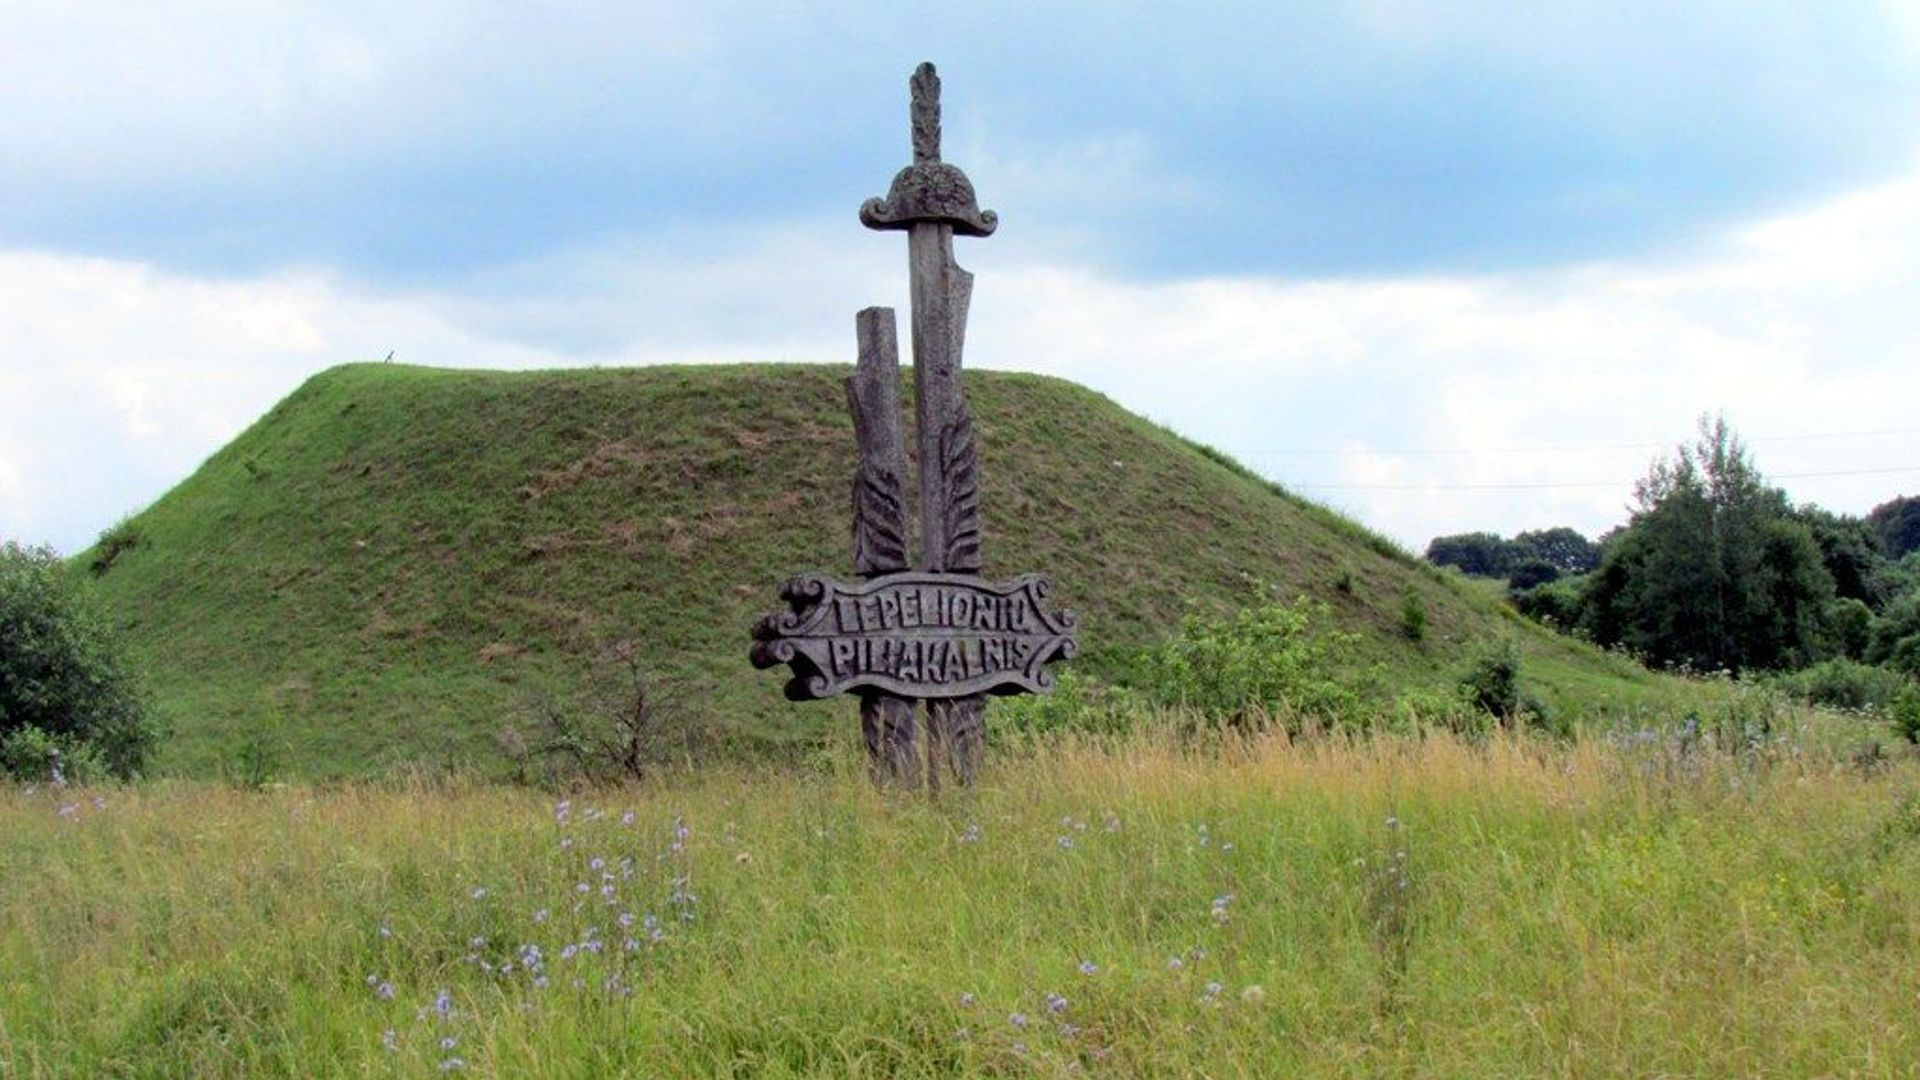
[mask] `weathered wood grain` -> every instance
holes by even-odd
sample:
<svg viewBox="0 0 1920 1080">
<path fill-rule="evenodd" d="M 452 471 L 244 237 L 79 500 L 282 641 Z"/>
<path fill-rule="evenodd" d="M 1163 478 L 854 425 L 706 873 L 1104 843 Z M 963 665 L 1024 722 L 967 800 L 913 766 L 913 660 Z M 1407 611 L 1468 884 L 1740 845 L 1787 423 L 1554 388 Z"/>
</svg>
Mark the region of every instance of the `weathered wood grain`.
<svg viewBox="0 0 1920 1080">
<path fill-rule="evenodd" d="M 908 525 L 904 493 L 907 465 L 900 394 L 897 336 L 893 309 L 872 306 L 856 314 L 858 357 L 855 372 L 845 383 L 859 450 L 853 489 L 853 553 L 856 572 L 870 578 L 909 568 Z M 913 701 L 878 689 L 860 693 L 862 730 L 870 771 L 878 783 L 914 788 L 920 783 L 917 724 Z"/>
</svg>

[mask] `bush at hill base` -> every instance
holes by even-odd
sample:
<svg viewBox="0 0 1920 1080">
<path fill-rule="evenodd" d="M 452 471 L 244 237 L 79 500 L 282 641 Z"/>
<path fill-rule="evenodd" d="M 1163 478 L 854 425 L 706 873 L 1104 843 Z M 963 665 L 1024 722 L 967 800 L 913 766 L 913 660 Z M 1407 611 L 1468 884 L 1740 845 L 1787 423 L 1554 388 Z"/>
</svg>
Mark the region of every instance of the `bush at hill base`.
<svg viewBox="0 0 1920 1080">
<path fill-rule="evenodd" d="M 134 679 L 121 660 L 117 644 L 84 587 L 74 581 L 49 549 L 0 544 L 0 769 L 22 779 L 84 779 L 94 775 L 127 778 L 140 771 L 160 734 L 147 716 Z"/>
</svg>

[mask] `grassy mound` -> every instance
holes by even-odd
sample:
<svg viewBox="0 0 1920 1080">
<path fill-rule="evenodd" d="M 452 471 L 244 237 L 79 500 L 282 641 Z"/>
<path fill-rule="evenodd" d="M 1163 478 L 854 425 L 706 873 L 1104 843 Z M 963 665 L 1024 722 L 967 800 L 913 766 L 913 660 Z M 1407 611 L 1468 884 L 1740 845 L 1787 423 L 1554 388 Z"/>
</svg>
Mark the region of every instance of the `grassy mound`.
<svg viewBox="0 0 1920 1080">
<path fill-rule="evenodd" d="M 654 683 L 658 708 L 761 745 L 796 745 L 851 726 L 848 704 L 792 707 L 780 700 L 780 678 L 747 667 L 747 632 L 786 576 L 805 569 L 848 571 L 848 495 L 854 445 L 838 367 L 726 366 L 506 373 L 355 364 L 316 375 L 166 496 L 74 561 L 75 573 L 93 573 L 152 680 L 159 708 L 177 732 L 162 765 L 202 773 L 232 760 L 239 747 L 269 745 L 289 769 L 310 776 L 358 775 L 417 760 L 500 768 L 496 735 L 540 696 L 575 692 L 598 657 L 625 646 Z M 1515 637 L 1548 701 L 1624 700 L 1659 690 L 1643 671 L 1527 625 L 1496 600 L 1426 568 L 1379 537 L 1070 383 L 1036 376 L 975 372 L 966 377 L 981 453 L 988 574 L 1049 571 L 1062 603 L 1083 615 L 1081 671 L 1095 677 L 1123 674 L 1130 650 L 1156 642 L 1187 613 L 1226 613 L 1264 590 L 1324 600 L 1337 627 L 1363 635 L 1352 661 L 1389 692 L 1449 686 L 1486 641 Z M 1419 641 L 1406 633 L 1410 607 L 1425 619 Z"/>
</svg>

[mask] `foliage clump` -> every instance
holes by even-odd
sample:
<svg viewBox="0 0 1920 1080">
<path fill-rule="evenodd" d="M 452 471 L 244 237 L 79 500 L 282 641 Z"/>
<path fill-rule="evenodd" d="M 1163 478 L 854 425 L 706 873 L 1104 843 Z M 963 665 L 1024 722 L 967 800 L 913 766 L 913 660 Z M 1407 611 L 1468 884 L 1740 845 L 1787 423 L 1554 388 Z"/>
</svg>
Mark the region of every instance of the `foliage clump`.
<svg viewBox="0 0 1920 1080">
<path fill-rule="evenodd" d="M 1462 681 L 1462 686 L 1470 701 L 1479 709 L 1505 722 L 1509 722 L 1519 715 L 1522 707 L 1520 684 L 1521 659 L 1517 649 L 1509 642 L 1479 657 Z"/>
<path fill-rule="evenodd" d="M 1898 559 L 1920 550 L 1920 496 L 1902 496 L 1875 507 L 1869 514 L 1866 520 L 1875 533 L 1883 549 L 1890 557 Z"/>
<path fill-rule="evenodd" d="M 1822 611 L 1835 595 L 1834 580 L 1808 527 L 1794 519 L 1784 491 L 1767 485 L 1724 420 L 1702 421 L 1700 440 L 1655 465 L 1636 487 L 1637 508 L 1625 530 L 1610 546 L 1590 584 L 1583 612 L 1585 622 L 1601 645 L 1620 644 L 1659 663 L 1702 671 L 1784 668 L 1802 665 L 1818 656 Z"/>
<path fill-rule="evenodd" d="M 1401 627 L 1402 635 L 1410 641 L 1417 643 L 1425 640 L 1428 623 L 1428 615 L 1424 604 L 1418 595 L 1410 590 L 1403 596 Z"/>
<path fill-rule="evenodd" d="M 1511 640 L 1503 642 L 1478 657 L 1460 682 L 1461 692 L 1474 709 L 1498 721 L 1501 726 L 1511 728 L 1522 724 L 1538 728 L 1552 728 L 1552 714 L 1542 701 L 1524 690 L 1522 680 L 1523 660 L 1519 650 Z"/>
<path fill-rule="evenodd" d="M 1068 732 L 1096 736 L 1125 736 L 1134 732 L 1143 710 L 1138 695 L 1124 686 L 1103 685 L 1069 667 L 1059 671 L 1054 688 L 1049 694 L 1021 695 L 994 703 L 986 715 L 996 734 L 1003 732 L 1024 736 L 1049 736 Z"/>
<path fill-rule="evenodd" d="M 1268 717 L 1283 716 L 1347 723 L 1361 715 L 1361 696 L 1341 675 L 1345 657 L 1360 645 L 1360 635 L 1323 627 L 1329 616 L 1326 606 L 1301 599 L 1289 603 L 1267 602 L 1252 606 L 1224 619 L 1188 616 L 1177 634 L 1159 646 L 1143 651 L 1134 667 L 1136 688 L 1161 705 L 1187 708 L 1215 722 L 1234 727 L 1256 727 Z"/>
<path fill-rule="evenodd" d="M 1582 574 L 1592 570 L 1600 560 L 1601 548 L 1573 528 L 1562 526 L 1546 529 L 1522 532 L 1509 539 L 1485 531 L 1437 537 L 1430 542 L 1424 557 L 1434 565 L 1451 566 L 1470 576 L 1508 579 L 1521 589 L 1566 575 Z"/>
<path fill-rule="evenodd" d="M 1777 681 L 1782 690 L 1816 705 L 1859 711 L 1880 710 L 1889 707 L 1909 683 L 1898 674 L 1888 669 L 1837 657 L 1779 677 Z"/>
<path fill-rule="evenodd" d="M 141 771 L 162 733 L 147 711 L 133 675 L 123 661 L 118 642 L 88 592 L 67 575 L 51 549 L 0 544 L 0 770 L 18 777 L 84 779 L 93 776 L 129 778 Z"/>
<path fill-rule="evenodd" d="M 1871 626 L 1866 653 L 1866 660 L 1886 665 L 1914 677 L 1920 677 L 1920 586 L 1888 605 Z"/>
<path fill-rule="evenodd" d="M 1920 743 L 1920 685 L 1910 683 L 1892 703 L 1889 712 L 1895 731 L 1910 743 Z"/>
<path fill-rule="evenodd" d="M 1724 419 L 1702 418 L 1698 440 L 1655 464 L 1636 487 L 1636 505 L 1627 524 L 1601 538 L 1593 565 L 1583 572 L 1545 558 L 1524 558 L 1517 541 L 1572 532 L 1563 528 L 1506 540 L 1484 533 L 1435 538 L 1427 558 L 1474 573 L 1507 578 L 1509 599 L 1518 611 L 1544 623 L 1661 666 L 1704 673 L 1801 672 L 1782 688 L 1816 703 L 1852 708 L 1883 708 L 1902 685 L 1899 676 L 1920 677 L 1920 556 L 1910 549 L 1920 515 L 1920 499 L 1896 498 L 1861 518 L 1791 503 L 1783 490 L 1768 484 Z M 1579 553 L 1572 533 L 1558 552 L 1571 560 Z"/>
<path fill-rule="evenodd" d="M 104 576 L 122 556 L 141 547 L 145 542 L 145 532 L 129 519 L 121 521 L 103 532 L 96 543 L 93 555 L 89 563 L 89 570 L 94 577 Z"/>
</svg>

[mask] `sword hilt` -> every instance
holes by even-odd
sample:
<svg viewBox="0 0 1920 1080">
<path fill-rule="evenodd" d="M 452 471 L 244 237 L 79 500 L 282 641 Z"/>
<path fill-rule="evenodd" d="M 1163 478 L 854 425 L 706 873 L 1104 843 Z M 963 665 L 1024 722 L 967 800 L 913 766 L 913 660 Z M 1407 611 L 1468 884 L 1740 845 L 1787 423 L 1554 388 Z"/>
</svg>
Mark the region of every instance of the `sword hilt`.
<svg viewBox="0 0 1920 1080">
<path fill-rule="evenodd" d="M 861 206 L 860 219 L 867 227 L 880 230 L 909 230 L 916 222 L 949 225 L 956 235 L 986 237 L 997 229 L 997 213 L 979 210 L 973 185 L 959 168 L 941 161 L 940 80 L 932 63 L 921 63 L 910 79 L 911 103 L 910 116 L 914 163 L 896 174 L 887 197 L 869 199 Z"/>
</svg>

